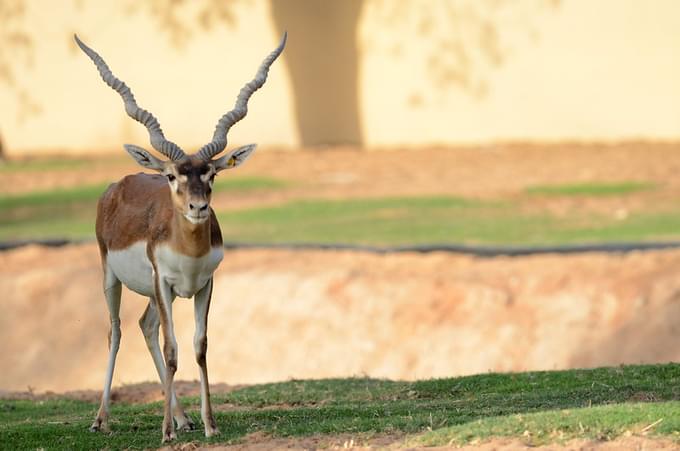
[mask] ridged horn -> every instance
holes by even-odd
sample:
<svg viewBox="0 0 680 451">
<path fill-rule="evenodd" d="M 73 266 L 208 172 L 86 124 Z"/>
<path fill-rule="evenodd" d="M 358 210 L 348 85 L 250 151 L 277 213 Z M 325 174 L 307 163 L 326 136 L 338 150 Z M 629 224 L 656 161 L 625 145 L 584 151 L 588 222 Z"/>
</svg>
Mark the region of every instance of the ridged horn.
<svg viewBox="0 0 680 451">
<path fill-rule="evenodd" d="M 104 82 L 121 96 L 125 105 L 125 111 L 130 117 L 144 125 L 148 130 L 150 137 L 150 143 L 153 148 L 162 154 L 174 161 L 182 159 L 186 156 L 182 149 L 174 143 L 166 139 L 158 121 L 151 113 L 143 109 L 138 106 L 130 89 L 126 84 L 114 76 L 102 57 L 80 40 L 77 35 L 74 35 L 75 40 L 78 45 L 83 51 L 95 64 Z"/>
<path fill-rule="evenodd" d="M 233 109 L 221 117 L 217 124 L 212 141 L 199 149 L 196 155 L 206 161 L 211 159 L 217 154 L 223 151 L 227 144 L 227 134 L 230 128 L 236 123 L 245 117 L 247 113 L 247 104 L 252 94 L 257 90 L 262 87 L 266 80 L 270 66 L 274 62 L 284 49 L 287 38 L 287 32 L 284 32 L 283 36 L 279 45 L 274 51 L 267 56 L 260 66 L 253 80 L 246 84 L 240 91 Z"/>
</svg>

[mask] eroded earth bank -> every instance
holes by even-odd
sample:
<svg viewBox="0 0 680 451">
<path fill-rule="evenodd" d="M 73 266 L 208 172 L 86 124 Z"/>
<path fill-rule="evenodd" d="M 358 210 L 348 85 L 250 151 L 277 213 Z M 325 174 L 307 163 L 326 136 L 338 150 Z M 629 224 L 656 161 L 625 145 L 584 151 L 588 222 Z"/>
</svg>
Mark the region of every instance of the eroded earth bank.
<svg viewBox="0 0 680 451">
<path fill-rule="evenodd" d="M 209 321 L 209 367 L 212 382 L 247 384 L 302 378 L 361 376 L 396 379 L 446 377 L 491 371 L 516 371 L 680 361 L 680 250 L 617 254 L 549 255 L 487 259 L 447 253 L 384 255 L 344 251 L 229 250 L 217 274 Z M 56 391 L 101 389 L 107 353 L 108 316 L 101 290 L 99 257 L 94 243 L 57 248 L 25 247 L 0 254 L 0 389 L 7 391 Z M 137 323 L 147 300 L 124 290 L 122 312 L 123 336 L 113 385 L 156 380 L 156 374 Z M 179 346 L 179 379 L 192 380 L 199 377 L 192 350 L 193 312 L 191 300 L 177 299 L 173 308 Z"/>
</svg>

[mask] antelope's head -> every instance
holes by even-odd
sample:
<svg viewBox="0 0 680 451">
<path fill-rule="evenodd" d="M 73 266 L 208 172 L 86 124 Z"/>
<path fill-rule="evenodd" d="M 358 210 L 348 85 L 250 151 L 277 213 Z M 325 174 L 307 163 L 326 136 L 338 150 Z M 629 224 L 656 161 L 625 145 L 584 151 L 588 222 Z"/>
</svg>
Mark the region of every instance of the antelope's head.
<svg viewBox="0 0 680 451">
<path fill-rule="evenodd" d="M 75 36 L 76 43 L 94 63 L 105 83 L 120 94 L 124 102 L 126 113 L 132 118 L 144 125 L 149 133 L 151 147 L 169 159 L 159 159 L 143 148 L 130 144 L 123 145 L 128 153 L 142 166 L 160 173 L 167 178 L 175 209 L 193 224 L 200 224 L 210 217 L 209 206 L 214 178 L 220 171 L 236 167 L 243 163 L 257 146 L 253 144 L 240 147 L 220 157 L 216 158 L 227 146 L 227 133 L 231 127 L 247 115 L 247 103 L 252 94 L 265 83 L 269 68 L 283 50 L 288 36 L 285 32 L 279 45 L 261 64 L 253 80 L 246 84 L 240 91 L 233 109 L 221 117 L 217 124 L 212 141 L 202 147 L 195 154 L 187 154 L 176 144 L 166 139 L 158 121 L 151 113 L 139 107 L 129 87 L 123 82 L 114 76 L 101 56 Z"/>
</svg>

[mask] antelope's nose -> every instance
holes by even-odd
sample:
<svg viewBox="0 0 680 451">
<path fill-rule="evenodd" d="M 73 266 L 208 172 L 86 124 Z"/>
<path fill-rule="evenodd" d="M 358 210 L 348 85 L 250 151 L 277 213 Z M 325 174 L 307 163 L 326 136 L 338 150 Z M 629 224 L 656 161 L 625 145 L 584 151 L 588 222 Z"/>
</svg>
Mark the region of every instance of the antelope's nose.
<svg viewBox="0 0 680 451">
<path fill-rule="evenodd" d="M 202 212 L 208 209 L 208 203 L 206 202 L 191 202 L 193 203 L 189 203 L 189 206 L 190 210 L 195 211 Z"/>
</svg>

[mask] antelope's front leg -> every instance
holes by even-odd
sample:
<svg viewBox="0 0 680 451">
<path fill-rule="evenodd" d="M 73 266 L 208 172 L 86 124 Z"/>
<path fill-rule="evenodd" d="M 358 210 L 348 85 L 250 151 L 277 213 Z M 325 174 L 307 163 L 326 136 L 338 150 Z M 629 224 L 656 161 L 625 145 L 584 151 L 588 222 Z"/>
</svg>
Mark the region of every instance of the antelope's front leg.
<svg viewBox="0 0 680 451">
<path fill-rule="evenodd" d="M 211 298 L 213 283 L 212 277 L 207 284 L 195 295 L 194 303 L 195 317 L 195 324 L 194 347 L 196 360 L 200 368 L 201 398 L 201 415 L 205 428 L 205 436 L 210 437 L 219 433 L 213 416 L 210 398 L 208 377 L 206 356 L 207 352 L 207 319 Z"/>
<path fill-rule="evenodd" d="M 170 287 L 165 280 L 154 270 L 155 295 L 156 306 L 159 314 L 164 340 L 165 375 L 164 386 L 164 392 L 165 396 L 164 405 L 164 417 L 162 426 L 163 442 L 167 442 L 176 438 L 172 413 L 172 405 L 173 383 L 174 377 L 177 367 L 177 344 L 175 336 L 172 315 L 172 305 L 173 295 Z"/>
</svg>

